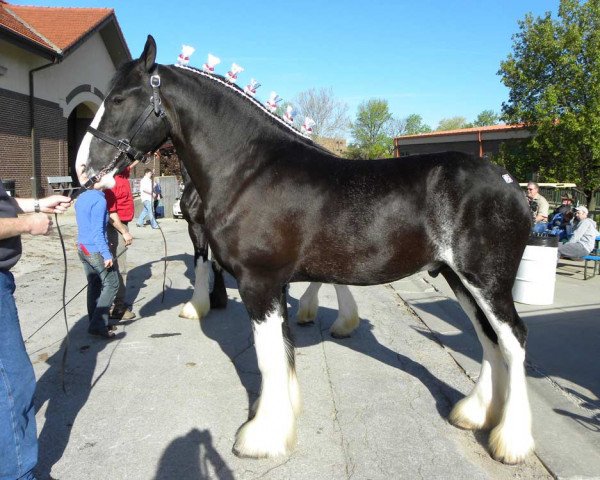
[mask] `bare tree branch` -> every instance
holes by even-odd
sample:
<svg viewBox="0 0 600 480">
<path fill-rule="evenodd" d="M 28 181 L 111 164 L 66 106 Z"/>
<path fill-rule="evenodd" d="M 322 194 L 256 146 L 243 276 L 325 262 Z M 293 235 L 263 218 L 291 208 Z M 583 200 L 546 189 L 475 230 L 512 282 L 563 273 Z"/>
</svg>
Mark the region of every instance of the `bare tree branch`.
<svg viewBox="0 0 600 480">
<path fill-rule="evenodd" d="M 343 136 L 350 122 L 347 114 L 348 108 L 346 104 L 335 99 L 331 88 L 323 89 L 311 89 L 299 93 L 295 102 L 299 111 L 298 113 L 304 117 L 310 117 L 316 122 L 313 127 L 314 137 L 336 137 Z"/>
</svg>

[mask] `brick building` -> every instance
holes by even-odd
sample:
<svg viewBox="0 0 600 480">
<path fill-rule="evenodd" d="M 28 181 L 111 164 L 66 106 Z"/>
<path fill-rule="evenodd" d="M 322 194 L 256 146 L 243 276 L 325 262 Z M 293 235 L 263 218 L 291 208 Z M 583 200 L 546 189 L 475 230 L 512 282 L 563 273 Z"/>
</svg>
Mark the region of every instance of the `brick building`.
<svg viewBox="0 0 600 480">
<path fill-rule="evenodd" d="M 132 59 L 112 8 L 67 8 L 19 6 L 0 0 L 0 179 L 15 180 L 16 194 L 22 196 L 43 195 L 47 187 L 46 177 L 70 175 L 75 179 L 74 166 L 77 149 L 87 127 L 104 98 L 109 81 L 120 64 Z"/>
<path fill-rule="evenodd" d="M 394 157 L 416 154 L 433 153 L 447 151 L 457 151 L 471 154 L 477 157 L 493 156 L 499 153 L 502 143 L 509 142 L 521 141 L 530 137 L 531 133 L 522 125 L 492 125 L 494 126 L 478 127 L 447 131 L 437 131 L 423 134 L 402 136 L 394 138 Z"/>
</svg>

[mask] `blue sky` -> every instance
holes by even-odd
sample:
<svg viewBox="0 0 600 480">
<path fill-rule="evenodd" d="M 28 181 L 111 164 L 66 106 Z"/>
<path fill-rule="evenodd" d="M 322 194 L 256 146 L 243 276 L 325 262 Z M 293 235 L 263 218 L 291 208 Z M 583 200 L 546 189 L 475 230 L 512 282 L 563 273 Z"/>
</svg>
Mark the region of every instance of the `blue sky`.
<svg viewBox="0 0 600 480">
<path fill-rule="evenodd" d="M 141 53 L 147 34 L 153 34 L 158 46 L 158 63 L 175 63 L 183 43 L 197 48 L 189 64 L 201 67 L 210 51 L 223 61 L 215 70 L 223 75 L 234 61 L 246 69 L 237 80 L 242 87 L 254 76 L 261 84 L 256 97 L 263 102 L 274 89 L 285 100 L 292 100 L 299 92 L 313 88 L 331 87 L 336 98 L 348 104 L 350 117 L 354 119 L 359 104 L 372 98 L 386 99 L 394 116 L 400 119 L 416 112 L 434 129 L 442 118 L 462 116 L 471 122 L 482 110 L 491 109 L 498 112 L 509 94 L 497 74 L 500 63 L 512 50 L 512 35 L 518 31 L 518 22 L 528 11 L 537 16 L 549 11 L 556 13 L 559 0 L 505 0 L 499 1 L 463 0 L 446 1 L 422 0 L 368 0 L 283 2 L 270 0 L 253 2 L 232 0 L 206 2 L 189 0 L 147 1 L 70 0 L 28 1 L 8 0 L 15 4 L 114 8 L 125 37 L 134 58 Z"/>
</svg>

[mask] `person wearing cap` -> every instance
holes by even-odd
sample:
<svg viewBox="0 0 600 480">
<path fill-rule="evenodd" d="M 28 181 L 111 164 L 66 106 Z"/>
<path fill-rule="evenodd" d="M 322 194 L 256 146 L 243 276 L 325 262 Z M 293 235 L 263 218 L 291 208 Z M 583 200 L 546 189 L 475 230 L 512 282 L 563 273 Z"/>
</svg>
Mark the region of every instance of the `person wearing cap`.
<svg viewBox="0 0 600 480">
<path fill-rule="evenodd" d="M 599 234 L 595 221 L 588 217 L 588 209 L 584 206 L 580 206 L 576 208 L 576 217 L 580 222 L 575 226 L 572 237 L 565 243 L 558 246 L 558 258 L 564 257 L 573 258 L 580 258 L 589 254 L 595 248 L 595 239 Z"/>
<path fill-rule="evenodd" d="M 534 223 L 533 232 L 542 233 L 546 230 L 549 210 L 549 205 L 547 201 L 543 196 L 539 194 L 539 185 L 535 182 L 530 181 L 527 185 L 527 199 L 528 199 Z"/>
<path fill-rule="evenodd" d="M 554 211 L 550 219 L 551 226 L 549 226 L 556 236 L 557 234 L 561 241 L 571 236 L 573 231 L 573 225 L 572 221 L 574 216 L 573 201 L 573 197 L 568 193 L 561 196 L 561 204 Z"/>
</svg>

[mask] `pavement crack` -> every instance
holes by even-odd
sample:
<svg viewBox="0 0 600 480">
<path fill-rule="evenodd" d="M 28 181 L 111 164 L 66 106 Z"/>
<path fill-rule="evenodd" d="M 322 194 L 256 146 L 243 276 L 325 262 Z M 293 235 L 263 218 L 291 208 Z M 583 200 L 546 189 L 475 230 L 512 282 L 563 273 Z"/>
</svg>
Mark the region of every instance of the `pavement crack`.
<svg viewBox="0 0 600 480">
<path fill-rule="evenodd" d="M 353 477 L 355 472 L 356 466 L 349 451 L 349 443 L 344 436 L 344 432 L 339 420 L 339 414 L 334 387 L 331 378 L 332 378 L 331 371 L 328 361 L 327 353 L 325 347 L 326 343 L 325 332 L 329 328 L 323 328 L 320 318 L 318 321 L 321 340 L 321 346 L 324 362 L 328 386 L 333 406 L 333 419 L 332 419 L 334 430 L 338 431 L 340 435 L 340 444 L 344 458 L 344 464 L 345 478 L 349 479 Z"/>
</svg>

